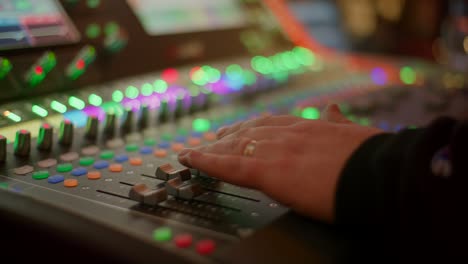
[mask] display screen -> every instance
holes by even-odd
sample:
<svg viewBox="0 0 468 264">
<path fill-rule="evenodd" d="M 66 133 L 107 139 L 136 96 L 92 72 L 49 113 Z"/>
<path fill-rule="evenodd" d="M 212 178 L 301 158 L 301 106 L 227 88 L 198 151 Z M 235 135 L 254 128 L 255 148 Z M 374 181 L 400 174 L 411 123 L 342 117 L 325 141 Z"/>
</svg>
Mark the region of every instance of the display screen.
<svg viewBox="0 0 468 264">
<path fill-rule="evenodd" d="M 162 0 L 158 1 L 148 0 L 127 0 L 139 19 L 147 33 L 152 36 L 182 33 L 207 31 L 241 27 L 247 23 L 241 5 L 235 0 Z"/>
<path fill-rule="evenodd" d="M 25 47 L 31 47 L 71 43 L 79 41 L 79 35 L 69 19 L 58 2 L 54 0 L 0 0 L 0 50 L 5 49 L 11 49 Z"/>
</svg>

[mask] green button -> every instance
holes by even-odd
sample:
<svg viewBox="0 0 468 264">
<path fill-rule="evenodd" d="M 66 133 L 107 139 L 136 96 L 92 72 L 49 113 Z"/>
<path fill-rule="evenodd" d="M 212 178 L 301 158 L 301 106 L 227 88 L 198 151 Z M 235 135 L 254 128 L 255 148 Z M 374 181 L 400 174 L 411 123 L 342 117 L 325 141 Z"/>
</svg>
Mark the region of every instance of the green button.
<svg viewBox="0 0 468 264">
<path fill-rule="evenodd" d="M 90 157 L 84 157 L 79 160 L 79 164 L 82 166 L 88 166 L 94 163 L 95 159 L 94 161 L 94 158 Z"/>
<path fill-rule="evenodd" d="M 161 137 L 162 140 L 167 141 L 171 141 L 173 137 L 170 133 L 164 133 Z"/>
<path fill-rule="evenodd" d="M 114 152 L 112 151 L 103 151 L 102 153 L 101 151 L 100 158 L 105 159 L 112 159 L 114 156 Z"/>
<path fill-rule="evenodd" d="M 148 138 L 144 140 L 144 145 L 147 146 L 154 146 L 156 144 L 156 140 L 152 138 Z"/>
<path fill-rule="evenodd" d="M 170 228 L 166 227 L 160 227 L 162 228 L 158 228 L 153 231 L 153 239 L 160 242 L 167 241 L 169 241 L 172 237 L 172 232 Z"/>
<path fill-rule="evenodd" d="M 125 148 L 127 152 L 133 152 L 138 150 L 139 148 L 139 146 L 135 144 L 127 144 Z"/>
<path fill-rule="evenodd" d="M 189 132 L 188 130 L 183 128 L 179 128 L 177 131 L 177 134 L 182 136 L 186 136 L 190 133 Z"/>
<path fill-rule="evenodd" d="M 0 182 L 0 188 L 4 189 L 8 189 L 9 186 L 7 182 Z"/>
<path fill-rule="evenodd" d="M 63 164 L 59 164 L 57 167 L 57 172 L 62 172 L 60 173 L 69 172 L 73 169 L 73 165 L 70 163 L 65 163 Z"/>
<path fill-rule="evenodd" d="M 40 180 L 45 179 L 49 177 L 49 172 L 47 171 L 37 171 L 33 173 L 32 176 L 33 179 Z"/>
</svg>

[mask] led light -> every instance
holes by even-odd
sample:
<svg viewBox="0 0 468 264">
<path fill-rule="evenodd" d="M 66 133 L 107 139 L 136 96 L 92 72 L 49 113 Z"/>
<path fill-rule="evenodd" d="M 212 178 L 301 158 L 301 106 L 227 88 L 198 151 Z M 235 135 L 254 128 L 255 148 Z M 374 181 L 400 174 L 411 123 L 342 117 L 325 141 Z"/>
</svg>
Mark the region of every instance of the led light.
<svg viewBox="0 0 468 264">
<path fill-rule="evenodd" d="M 117 33 L 119 30 L 119 26 L 115 21 L 111 21 L 106 24 L 104 30 L 105 34 L 109 36 L 109 35 L 113 35 Z"/>
<path fill-rule="evenodd" d="M 134 99 L 138 97 L 139 93 L 138 89 L 136 87 L 132 86 L 128 86 L 125 91 L 125 96 L 131 99 Z"/>
<path fill-rule="evenodd" d="M 226 69 L 226 73 L 228 77 L 228 78 L 233 79 L 241 79 L 243 75 L 243 71 L 242 67 L 236 64 L 231 64 L 233 65 L 229 65 Z"/>
<path fill-rule="evenodd" d="M 101 105 L 103 100 L 102 99 L 101 97 L 95 94 L 90 94 L 88 98 L 88 102 L 92 105 L 96 106 L 100 106 Z"/>
<path fill-rule="evenodd" d="M 54 100 L 54 101 L 51 102 L 50 107 L 54 110 L 58 112 L 63 114 L 64 113 L 67 111 L 67 107 L 63 104 L 59 102 Z"/>
<path fill-rule="evenodd" d="M 319 119 L 320 117 L 320 112 L 317 108 L 313 107 L 307 107 L 302 110 L 301 117 L 305 119 Z"/>
<path fill-rule="evenodd" d="M 46 117 L 48 115 L 48 111 L 40 106 L 36 105 L 33 105 L 32 108 L 32 112 L 41 117 Z"/>
<path fill-rule="evenodd" d="M 162 79 L 169 83 L 173 83 L 176 82 L 179 77 L 179 74 L 177 70 L 172 68 L 167 68 L 169 69 L 164 70 L 161 74 Z"/>
<path fill-rule="evenodd" d="M 119 90 L 115 90 L 112 94 L 112 100 L 117 103 L 121 102 L 123 100 L 124 96 L 123 92 L 122 92 Z"/>
<path fill-rule="evenodd" d="M 416 74 L 414 70 L 410 67 L 406 66 L 400 70 L 400 78 L 403 83 L 409 85 L 414 84 L 416 81 Z"/>
<path fill-rule="evenodd" d="M 164 80 L 158 79 L 153 83 L 154 91 L 161 94 L 165 92 L 166 91 L 168 87 L 166 82 Z"/>
<path fill-rule="evenodd" d="M 150 83 L 146 83 L 142 85 L 141 90 L 142 95 L 147 96 L 151 95 L 153 92 L 153 87 Z"/>
<path fill-rule="evenodd" d="M 4 111 L 3 115 L 9 119 L 15 122 L 20 122 L 22 120 L 21 117 L 12 112 L 8 111 Z"/>
<path fill-rule="evenodd" d="M 296 47 L 292 50 L 293 54 L 293 58 L 299 63 L 305 66 L 309 66 L 313 65 L 316 61 L 316 57 L 314 53 L 311 51 L 305 48 L 301 47 Z"/>
<path fill-rule="evenodd" d="M 387 82 L 387 75 L 385 71 L 381 68 L 377 67 L 378 68 L 374 68 L 371 73 L 371 78 L 375 84 L 380 85 L 385 85 Z"/>
<path fill-rule="evenodd" d="M 99 37 L 101 31 L 99 25 L 95 23 L 92 23 L 88 25 L 86 29 L 86 33 L 87 37 L 91 39 L 95 39 L 95 38 Z"/>
<path fill-rule="evenodd" d="M 71 96 L 70 98 L 69 96 L 68 103 L 69 105 L 79 110 L 82 110 L 85 106 L 85 102 L 77 97 Z"/>
<path fill-rule="evenodd" d="M 269 59 L 265 57 L 261 56 L 256 56 L 252 59 L 251 64 L 252 68 L 256 71 L 262 74 L 269 74 L 273 72 L 274 71 L 274 67 L 273 62 Z"/>
<path fill-rule="evenodd" d="M 35 74 L 38 75 L 42 75 L 44 72 L 42 67 L 40 66 L 36 66 L 34 69 Z"/>
<path fill-rule="evenodd" d="M 200 118 L 196 118 L 192 123 L 192 129 L 197 132 L 206 132 L 210 130 L 211 124 L 209 120 Z"/>
</svg>

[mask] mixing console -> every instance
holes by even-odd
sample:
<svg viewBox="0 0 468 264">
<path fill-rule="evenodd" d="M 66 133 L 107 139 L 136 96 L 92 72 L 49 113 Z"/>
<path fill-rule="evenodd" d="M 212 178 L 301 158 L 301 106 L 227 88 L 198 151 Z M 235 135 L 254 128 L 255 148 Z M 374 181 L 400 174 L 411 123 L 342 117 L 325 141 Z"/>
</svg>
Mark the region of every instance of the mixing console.
<svg viewBox="0 0 468 264">
<path fill-rule="evenodd" d="M 330 102 L 338 102 L 348 118 L 363 125 L 372 125 L 388 131 L 424 125 L 437 115 L 466 115 L 466 76 L 459 73 L 442 70 L 438 66 L 414 60 L 386 60 L 369 67 L 351 68 L 347 58 L 340 56 L 327 57 L 303 47 L 292 45 L 275 30 L 258 29 L 263 24 L 250 24 L 236 1 L 222 1 L 204 10 L 225 10 L 228 20 L 217 22 L 214 30 L 205 20 L 192 27 L 183 27 L 184 20 L 177 20 L 176 28 L 160 28 L 146 19 L 142 28 L 136 19 L 146 16 L 138 1 L 116 1 L 115 6 L 99 1 L 64 1 L 66 11 L 83 35 L 79 44 L 18 51 L 14 43 L 0 39 L 0 85 L 4 102 L 0 107 L 0 198 L 0 210 L 8 223 L 22 224 L 26 219 L 49 233 L 62 232 L 80 245 L 97 245 L 105 240 L 102 252 L 113 251 L 107 257 L 132 262 L 146 262 L 156 259 L 172 263 L 252 262 L 259 261 L 283 262 L 287 260 L 303 262 L 305 258 L 328 262 L 350 257 L 355 247 L 326 228 L 296 216 L 289 209 L 259 192 L 225 183 L 202 172 L 184 167 L 177 162 L 177 153 L 187 147 L 196 147 L 216 140 L 215 131 L 220 127 L 268 113 L 297 115 L 309 119 L 320 119 L 320 109 Z M 242 44 L 233 44 L 225 54 L 208 44 L 214 37 L 240 35 Z M 28 6 L 29 1 L 0 1 L 0 13 L 7 8 L 26 9 L 7 19 L 11 23 L 35 6 Z M 244 1 L 241 7 L 271 23 L 263 6 L 255 1 Z M 155 63 L 153 55 L 144 56 L 141 52 L 152 50 L 152 45 L 163 48 L 166 53 Z M 172 0 L 166 15 L 183 11 L 183 1 Z M 0 37 L 10 38 L 13 29 L 4 27 L 0 16 Z M 45 1 L 54 14 L 62 10 L 57 1 Z M 20 46 L 45 45 L 25 36 Z M 69 40 L 53 42 L 59 45 L 73 40 L 74 25 L 68 23 Z M 117 22 L 111 13 L 132 15 Z M 182 40 L 189 46 L 176 46 Z M 239 52 L 241 45 L 250 52 Z M 167 54 L 170 47 L 177 55 Z M 167 37 L 167 29 L 176 34 Z M 47 11 L 34 9 L 34 14 Z M 102 19 L 92 23 L 89 18 Z M 63 22 L 69 19 L 63 14 Z"/>
</svg>

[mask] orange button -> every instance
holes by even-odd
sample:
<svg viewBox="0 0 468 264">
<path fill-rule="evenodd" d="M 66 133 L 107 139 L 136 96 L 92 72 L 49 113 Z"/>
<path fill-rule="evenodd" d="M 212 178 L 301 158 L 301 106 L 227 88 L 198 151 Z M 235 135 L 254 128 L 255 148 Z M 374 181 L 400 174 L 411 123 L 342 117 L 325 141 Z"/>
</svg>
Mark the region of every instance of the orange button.
<svg viewBox="0 0 468 264">
<path fill-rule="evenodd" d="M 111 164 L 109 167 L 109 171 L 114 172 L 120 172 L 124 169 L 123 168 L 122 164 Z"/>
<path fill-rule="evenodd" d="M 67 179 L 65 180 L 64 181 L 64 186 L 67 187 L 71 188 L 74 187 L 78 186 L 78 180 L 74 179 Z"/>
<path fill-rule="evenodd" d="M 142 165 L 142 159 L 139 157 L 132 157 L 134 158 L 130 158 L 129 163 L 130 161 L 130 164 L 134 166 L 138 166 Z"/>
<path fill-rule="evenodd" d="M 217 136 L 216 138 L 216 133 L 212 132 L 208 132 L 204 133 L 204 138 L 209 141 L 213 141 L 216 140 Z"/>
<path fill-rule="evenodd" d="M 154 156 L 161 158 L 163 158 L 167 156 L 167 151 L 163 149 L 158 149 L 154 151 Z"/>
<path fill-rule="evenodd" d="M 171 149 L 175 152 L 179 152 L 183 149 L 185 148 L 184 144 L 180 143 L 173 143 L 171 147 Z"/>
<path fill-rule="evenodd" d="M 101 178 L 101 173 L 98 171 L 89 171 L 87 175 L 88 179 L 92 180 L 96 180 Z"/>
<path fill-rule="evenodd" d="M 200 138 L 189 138 L 188 140 L 188 144 L 192 147 L 193 147 L 197 146 L 201 144 L 201 142 Z"/>
</svg>

